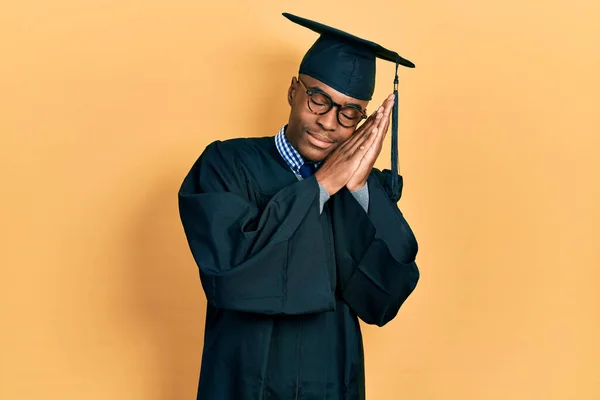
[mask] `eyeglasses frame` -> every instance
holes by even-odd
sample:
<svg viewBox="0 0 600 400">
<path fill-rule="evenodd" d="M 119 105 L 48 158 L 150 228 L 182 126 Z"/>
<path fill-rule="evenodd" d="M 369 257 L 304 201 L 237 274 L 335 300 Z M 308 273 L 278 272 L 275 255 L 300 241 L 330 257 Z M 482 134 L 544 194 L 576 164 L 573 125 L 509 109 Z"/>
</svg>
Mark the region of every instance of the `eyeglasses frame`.
<svg viewBox="0 0 600 400">
<path fill-rule="evenodd" d="M 346 128 L 352 128 L 356 126 L 363 120 L 367 118 L 366 111 L 357 106 L 353 105 L 344 105 L 337 103 L 332 99 L 330 95 L 323 91 L 317 88 L 308 88 L 304 82 L 298 77 L 298 80 L 306 90 L 306 94 L 308 95 L 307 101 L 307 105 L 309 109 L 313 114 L 318 115 L 325 115 L 335 107 L 337 108 L 337 113 L 336 115 L 338 123 L 342 126 Z M 320 113 L 313 111 L 310 105 L 310 98 L 313 93 L 318 93 L 325 96 L 329 101 L 331 105 L 326 111 Z M 343 124 L 340 120 L 340 114 L 341 110 L 346 107 L 349 107 L 355 109 L 361 113 L 361 117 L 355 124 L 351 126 L 347 126 Z"/>
</svg>

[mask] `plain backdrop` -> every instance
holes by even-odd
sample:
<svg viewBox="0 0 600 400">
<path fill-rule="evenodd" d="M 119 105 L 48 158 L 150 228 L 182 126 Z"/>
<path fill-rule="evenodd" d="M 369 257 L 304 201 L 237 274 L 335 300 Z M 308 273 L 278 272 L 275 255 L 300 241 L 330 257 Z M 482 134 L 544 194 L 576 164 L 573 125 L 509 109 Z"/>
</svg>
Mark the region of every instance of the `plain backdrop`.
<svg viewBox="0 0 600 400">
<path fill-rule="evenodd" d="M 419 240 L 421 282 L 393 321 L 383 328 L 364 326 L 368 399 L 381 400 L 600 400 L 600 115 L 600 2 L 595 0 L 319 1 L 231 1 L 1 0 L 0 13 L 0 400 L 194 400 L 202 348 L 205 302 L 196 267 L 186 243 L 177 209 L 177 192 L 182 179 L 207 144 L 217 139 L 274 135 L 288 119 L 286 91 L 302 57 L 317 36 L 280 16 L 285 11 L 320 21 L 380 43 L 415 62 L 417 68 L 400 70 L 400 168 L 405 180 L 404 194 L 399 204 Z M 371 111 L 392 91 L 394 66 L 379 60 L 377 86 Z M 389 135 L 377 167 L 389 168 Z"/>
</svg>

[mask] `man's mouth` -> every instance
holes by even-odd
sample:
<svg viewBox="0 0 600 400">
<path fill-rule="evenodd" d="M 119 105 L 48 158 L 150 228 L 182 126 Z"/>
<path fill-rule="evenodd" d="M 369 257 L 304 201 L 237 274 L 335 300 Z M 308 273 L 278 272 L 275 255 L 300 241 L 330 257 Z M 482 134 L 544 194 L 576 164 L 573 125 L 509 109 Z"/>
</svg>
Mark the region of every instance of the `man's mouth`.
<svg viewBox="0 0 600 400">
<path fill-rule="evenodd" d="M 334 142 L 329 139 L 318 134 L 313 133 L 307 130 L 306 131 L 307 135 L 308 133 L 308 141 L 315 146 L 322 149 L 326 149 L 332 146 Z"/>
</svg>

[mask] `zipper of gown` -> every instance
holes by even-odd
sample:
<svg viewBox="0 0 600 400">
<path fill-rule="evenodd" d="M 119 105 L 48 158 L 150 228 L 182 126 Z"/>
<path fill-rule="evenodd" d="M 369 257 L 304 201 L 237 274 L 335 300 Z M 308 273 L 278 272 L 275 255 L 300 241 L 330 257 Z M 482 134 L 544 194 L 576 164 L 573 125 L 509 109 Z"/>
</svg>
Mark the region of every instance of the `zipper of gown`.
<svg viewBox="0 0 600 400">
<path fill-rule="evenodd" d="M 303 320 L 301 323 L 301 327 L 298 342 L 298 352 L 297 357 L 298 359 L 297 364 L 297 368 L 296 387 L 295 400 L 299 400 L 299 387 L 300 381 L 299 383 L 300 375 L 300 360 L 302 340 L 303 326 Z"/>
</svg>

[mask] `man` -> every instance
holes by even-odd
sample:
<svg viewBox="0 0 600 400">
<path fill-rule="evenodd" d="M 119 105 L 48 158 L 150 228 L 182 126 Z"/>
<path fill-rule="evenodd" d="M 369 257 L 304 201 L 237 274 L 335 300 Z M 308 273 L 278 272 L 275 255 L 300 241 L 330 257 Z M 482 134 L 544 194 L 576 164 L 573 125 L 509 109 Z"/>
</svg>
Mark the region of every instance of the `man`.
<svg viewBox="0 0 600 400">
<path fill-rule="evenodd" d="M 381 327 L 395 317 L 401 305 L 415 288 L 419 275 L 415 262 L 417 244 L 410 228 L 397 207 L 402 181 L 397 174 L 373 168 L 387 131 L 395 97 L 391 94 L 375 112 L 366 119 L 365 111 L 374 89 L 375 57 L 393 60 L 398 64 L 413 66 L 410 62 L 379 46 L 318 23 L 285 13 L 288 19 L 322 34 L 304 57 L 297 77 L 292 78 L 287 97 L 291 110 L 288 122 L 275 137 L 235 139 L 211 143 L 196 162 L 182 184 L 179 195 L 181 218 L 191 250 L 199 268 L 202 284 L 208 301 L 202 365 L 197 399 L 206 400 L 303 399 L 365 399 L 363 346 L 358 318 Z"/>
</svg>

